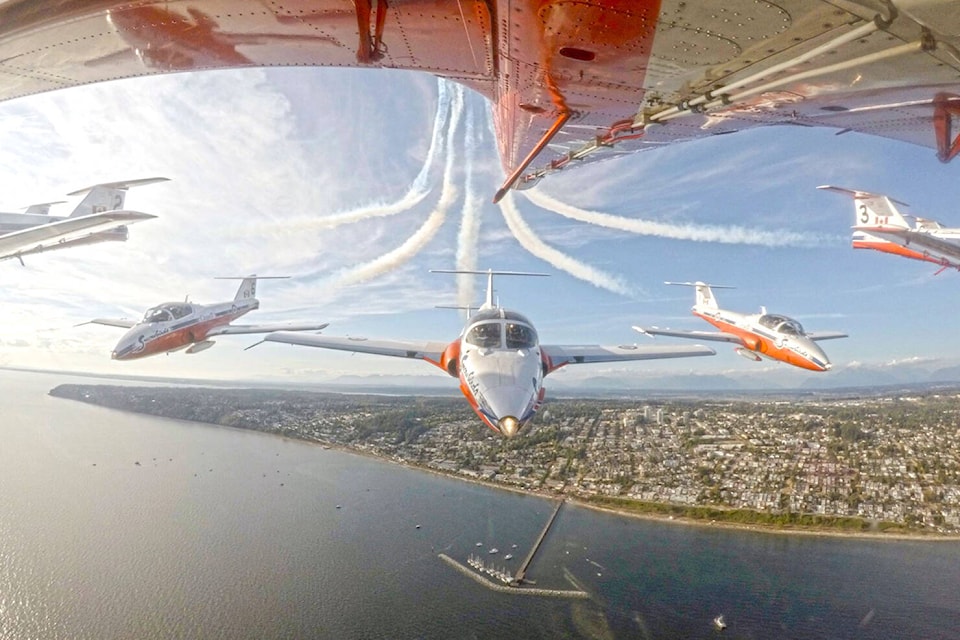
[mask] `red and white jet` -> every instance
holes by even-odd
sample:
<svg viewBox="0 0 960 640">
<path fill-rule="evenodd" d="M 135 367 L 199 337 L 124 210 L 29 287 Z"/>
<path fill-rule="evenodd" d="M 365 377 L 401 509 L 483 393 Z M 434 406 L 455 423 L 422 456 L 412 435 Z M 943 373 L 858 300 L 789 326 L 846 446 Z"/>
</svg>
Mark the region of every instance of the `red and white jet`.
<svg viewBox="0 0 960 640">
<path fill-rule="evenodd" d="M 282 332 L 268 334 L 263 340 L 299 345 L 424 360 L 442 369 L 460 382 L 460 390 L 483 422 L 496 432 L 507 437 L 515 436 L 533 417 L 544 401 L 543 377 L 567 364 L 605 362 L 714 355 L 713 349 L 700 345 L 681 347 L 658 347 L 582 345 L 544 345 L 539 343 L 537 332 L 531 322 L 521 314 L 501 307 L 493 301 L 493 275 L 523 275 L 542 276 L 548 274 L 495 271 L 458 271 L 436 270 L 441 273 L 461 273 L 487 275 L 486 302 L 469 318 L 459 338 L 451 342 L 429 342 L 374 340 L 352 337 L 333 337 Z"/>
<path fill-rule="evenodd" d="M 148 309 L 141 321 L 99 318 L 84 324 L 94 323 L 129 329 L 110 354 L 113 360 L 132 360 L 161 353 L 168 353 L 185 349 L 187 354 L 196 354 L 211 347 L 216 343 L 209 337 L 222 335 L 265 333 L 282 330 L 291 331 L 322 330 L 328 323 L 236 325 L 230 323 L 241 316 L 259 308 L 259 301 L 256 297 L 256 284 L 258 279 L 275 279 L 279 277 L 259 277 L 253 275 L 241 278 L 217 278 L 222 279 L 243 279 L 233 301 L 205 305 L 186 302 L 168 302 Z"/>
<path fill-rule="evenodd" d="M 815 371 L 825 371 L 831 368 L 831 362 L 815 341 L 847 337 L 847 334 L 836 332 L 806 332 L 800 323 L 784 315 L 770 314 L 762 306 L 760 314 L 746 314 L 720 309 L 709 285 L 699 281 L 694 283 L 687 282 L 681 283 L 669 282 L 665 284 L 696 287 L 696 302 L 691 312 L 720 329 L 720 332 L 675 330 L 634 326 L 635 330 L 648 335 L 659 335 L 728 342 L 739 344 L 735 349 L 736 353 L 754 361 L 761 361 L 763 357 L 787 363 L 802 368 Z M 733 288 L 715 285 L 711 285 L 717 288 Z"/>
<path fill-rule="evenodd" d="M 826 185 L 816 188 L 848 195 L 854 199 L 855 223 L 853 227 L 852 246 L 856 249 L 870 249 L 936 264 L 942 268 L 936 273 L 948 268 L 960 268 L 960 228 L 946 228 L 938 222 L 916 216 L 901 214 L 894 203 L 910 206 L 884 195 Z"/>
<path fill-rule="evenodd" d="M 126 192 L 131 187 L 166 181 L 168 178 L 157 177 L 129 181 L 100 184 L 72 192 L 70 196 L 87 194 L 68 216 L 49 216 L 51 206 L 62 202 L 47 202 L 30 205 L 24 213 L 0 213 L 0 259 L 17 258 L 23 264 L 23 257 L 43 252 L 108 241 L 126 241 L 128 234 L 127 225 L 156 217 L 154 215 L 123 209 Z"/>
</svg>

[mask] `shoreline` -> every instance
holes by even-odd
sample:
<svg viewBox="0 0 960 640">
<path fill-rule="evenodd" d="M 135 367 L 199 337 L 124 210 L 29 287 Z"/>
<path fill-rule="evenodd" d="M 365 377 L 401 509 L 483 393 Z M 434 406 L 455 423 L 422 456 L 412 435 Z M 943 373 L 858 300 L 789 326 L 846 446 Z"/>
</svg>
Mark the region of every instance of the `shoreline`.
<svg viewBox="0 0 960 640">
<path fill-rule="evenodd" d="M 664 524 L 767 534 L 859 539 L 898 542 L 918 541 L 927 542 L 960 542 L 960 533 L 954 534 L 897 531 L 889 533 L 864 531 L 843 531 L 829 528 L 777 527 L 763 525 L 728 522 L 720 520 L 709 521 L 693 518 L 631 511 L 598 505 L 577 496 L 524 489 L 430 468 L 406 461 L 396 460 L 336 443 L 293 438 L 281 436 L 293 440 L 322 445 L 330 449 L 400 466 L 409 469 L 512 493 L 539 498 L 550 501 L 565 500 L 570 505 L 616 516 L 660 523 Z"/>
<path fill-rule="evenodd" d="M 902 542 L 912 541 L 935 542 L 960 542 L 960 533 L 947 533 L 899 530 L 888 533 L 876 531 L 852 531 L 835 529 L 828 527 L 776 526 L 703 519 L 630 510 L 596 504 L 582 496 L 521 488 L 428 467 L 405 460 L 399 460 L 332 441 L 293 436 L 288 434 L 240 426 L 226 425 L 196 420 L 182 419 L 85 402 L 103 409 L 120 411 L 157 418 L 247 432 L 254 432 L 319 446 L 336 451 L 357 455 L 415 470 L 495 489 L 552 501 L 565 500 L 571 505 L 617 516 L 667 524 L 767 534 L 808 536 Z M 84 402 L 83 400 L 50 394 L 54 398 Z M 670 507 L 672 503 L 657 503 Z"/>
</svg>

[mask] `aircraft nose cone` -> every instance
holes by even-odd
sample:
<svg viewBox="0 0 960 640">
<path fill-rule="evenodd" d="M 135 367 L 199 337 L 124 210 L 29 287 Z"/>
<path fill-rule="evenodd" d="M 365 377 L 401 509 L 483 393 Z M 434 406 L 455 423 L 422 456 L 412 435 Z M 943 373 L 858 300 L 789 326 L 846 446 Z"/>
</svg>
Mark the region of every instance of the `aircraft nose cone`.
<svg viewBox="0 0 960 640">
<path fill-rule="evenodd" d="M 498 427 L 502 435 L 508 438 L 514 437 L 517 433 L 520 427 L 519 420 L 513 416 L 505 416 L 498 421 Z"/>
<path fill-rule="evenodd" d="M 112 360 L 116 360 L 117 358 L 117 350 L 116 352 L 115 350 L 111 352 L 111 358 Z"/>
</svg>

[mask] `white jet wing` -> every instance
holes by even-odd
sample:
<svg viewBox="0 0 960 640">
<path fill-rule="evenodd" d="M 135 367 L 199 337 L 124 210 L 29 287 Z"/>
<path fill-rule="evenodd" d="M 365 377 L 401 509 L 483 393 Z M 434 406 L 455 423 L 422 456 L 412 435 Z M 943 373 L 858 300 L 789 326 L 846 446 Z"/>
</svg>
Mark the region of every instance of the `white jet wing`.
<svg viewBox="0 0 960 640">
<path fill-rule="evenodd" d="M 275 332 L 265 336 L 264 341 L 276 342 L 354 352 L 408 358 L 422 359 L 439 364 L 443 351 L 449 343 L 428 341 L 426 342 L 379 340 L 373 340 L 360 337 L 336 337 L 313 334 L 302 334 L 286 332 Z"/>
<path fill-rule="evenodd" d="M 638 332 L 651 336 L 658 335 L 676 337 L 715 341 L 727 342 L 739 344 L 743 345 L 743 340 L 738 336 L 732 333 L 694 330 L 681 330 L 661 329 L 657 327 L 652 327 L 648 328 L 637 326 L 631 327 Z"/>
<path fill-rule="evenodd" d="M 211 330 L 206 334 L 207 336 L 241 334 L 269 333 L 283 331 L 306 331 L 321 330 L 327 327 L 329 323 L 314 323 L 312 324 L 266 324 L 244 325 L 227 325 L 215 328 Z"/>
<path fill-rule="evenodd" d="M 153 215 L 134 211 L 116 210 L 69 218 L 10 233 L 0 236 L 0 259 L 15 257 L 20 253 L 33 252 L 42 249 L 54 249 L 58 245 L 96 233 L 157 217 Z"/>
<path fill-rule="evenodd" d="M 98 324 L 129 329 L 138 324 L 138 321 L 126 319 L 97 318 L 81 324 Z"/>
<path fill-rule="evenodd" d="M 629 345 L 613 346 L 591 345 L 540 345 L 541 352 L 549 359 L 551 370 L 566 364 L 607 362 L 672 358 L 715 355 L 715 350 L 702 345 L 660 346 L 645 346 Z"/>
<path fill-rule="evenodd" d="M 840 332 L 826 331 L 821 331 L 819 332 L 806 332 L 806 337 L 812 340 L 817 341 L 833 339 L 844 338 L 848 337 L 848 334 Z"/>
</svg>

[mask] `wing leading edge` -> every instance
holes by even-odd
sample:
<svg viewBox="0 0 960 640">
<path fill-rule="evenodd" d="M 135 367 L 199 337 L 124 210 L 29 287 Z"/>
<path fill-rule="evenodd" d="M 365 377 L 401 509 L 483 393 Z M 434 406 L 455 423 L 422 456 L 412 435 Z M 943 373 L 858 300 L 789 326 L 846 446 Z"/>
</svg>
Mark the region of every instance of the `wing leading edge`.
<svg viewBox="0 0 960 640">
<path fill-rule="evenodd" d="M 708 347 L 701 345 L 663 346 L 645 346 L 629 345 L 615 346 L 593 345 L 540 345 L 541 352 L 548 358 L 550 372 L 567 364 L 594 363 L 672 358 L 716 355 L 715 351 Z"/>
<path fill-rule="evenodd" d="M 94 234 L 115 229 L 120 226 L 154 218 L 154 215 L 133 211 L 108 211 L 84 216 L 74 217 L 6 234 L 0 237 L 0 259 L 12 258 L 28 252 L 33 253 L 60 248 Z"/>
<path fill-rule="evenodd" d="M 653 336 L 659 335 L 664 336 L 678 337 L 714 341 L 733 343 L 743 345 L 743 339 L 734 334 L 725 332 L 717 332 L 694 330 L 680 330 L 662 329 L 655 327 L 648 328 L 637 326 L 631 327 L 637 331 L 646 335 Z"/>
<path fill-rule="evenodd" d="M 433 364 L 438 364 L 447 343 L 430 341 L 424 342 L 379 340 L 373 340 L 357 337 L 340 337 L 306 334 L 292 333 L 288 331 L 278 331 L 265 336 L 264 341 L 315 347 L 359 353 L 418 359 L 425 360 Z"/>
</svg>

